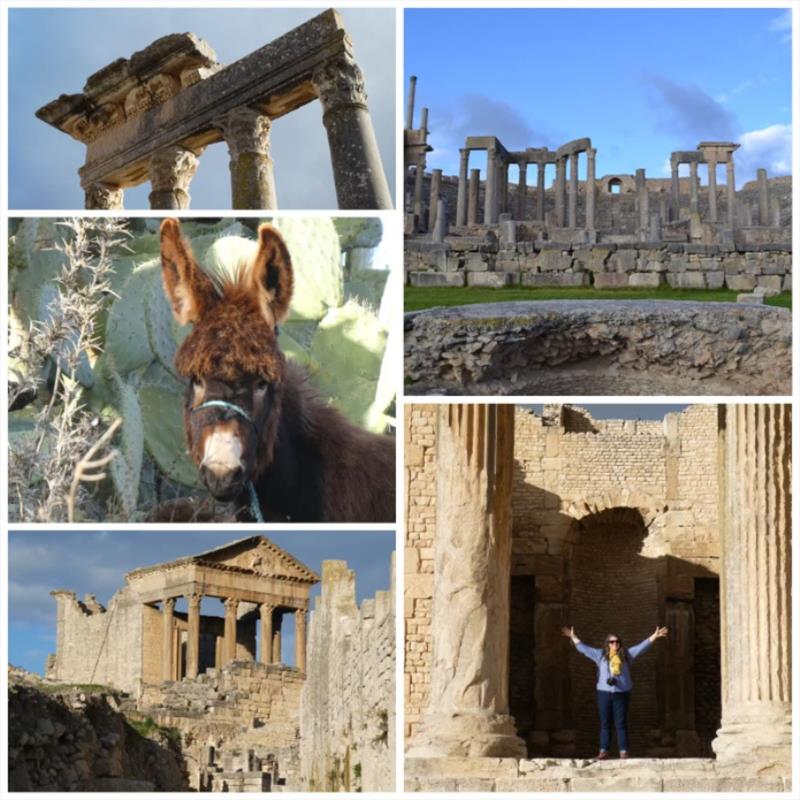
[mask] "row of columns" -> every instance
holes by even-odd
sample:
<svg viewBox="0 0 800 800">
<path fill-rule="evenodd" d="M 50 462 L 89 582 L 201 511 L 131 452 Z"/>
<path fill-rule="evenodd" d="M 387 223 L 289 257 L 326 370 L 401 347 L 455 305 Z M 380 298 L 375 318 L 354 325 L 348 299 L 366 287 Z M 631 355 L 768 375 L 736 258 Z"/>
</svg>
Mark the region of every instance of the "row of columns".
<svg viewBox="0 0 800 800">
<path fill-rule="evenodd" d="M 429 704 L 410 744 L 410 757 L 525 757 L 525 745 L 517 736 L 508 705 L 510 555 L 511 551 L 511 499 L 513 476 L 514 408 L 507 405 L 446 404 L 438 406 L 436 520 L 431 631 L 432 651 Z M 722 726 L 713 745 L 720 763 L 734 765 L 762 754 L 766 764 L 778 757 L 784 769 L 791 769 L 791 406 L 784 404 L 737 404 L 721 408 L 719 480 L 723 483 L 721 510 L 722 567 Z"/>
<path fill-rule="evenodd" d="M 708 173 L 709 223 L 718 223 L 718 214 L 716 181 L 717 161 L 709 160 L 707 164 Z M 734 164 L 732 159 L 726 162 L 727 199 L 727 221 L 730 228 L 734 227 L 735 217 L 735 183 Z M 679 167 L 682 162 L 675 161 L 671 166 L 671 195 L 672 217 L 673 221 L 680 219 L 680 198 Z M 690 211 L 694 213 L 698 212 L 698 173 L 697 169 L 698 161 L 689 161 L 690 169 Z"/>
<path fill-rule="evenodd" d="M 556 177 L 554 185 L 556 222 L 557 227 L 577 227 L 578 185 L 578 153 L 576 152 L 556 159 Z M 511 162 L 505 159 L 493 148 L 488 148 L 487 159 L 483 225 L 497 224 L 499 212 L 509 212 L 508 173 Z M 480 170 L 469 170 L 469 160 L 470 148 L 461 148 L 456 216 L 456 226 L 475 225 L 478 221 L 478 204 L 480 181 Z M 595 168 L 596 149 L 587 149 L 587 175 L 585 183 L 585 228 L 592 231 L 595 226 Z M 529 162 L 523 159 L 516 162 L 519 170 L 517 201 L 515 215 L 518 220 L 525 220 L 527 193 L 527 169 Z M 547 161 L 536 161 L 537 169 L 536 205 L 534 219 L 543 222 L 545 205 L 545 170 Z M 568 159 L 570 168 L 569 184 L 566 177 Z"/>
<path fill-rule="evenodd" d="M 259 661 L 266 664 L 281 663 L 281 623 L 284 611 L 277 606 L 262 602 L 259 606 L 261 630 Z M 199 673 L 200 627 L 200 606 L 202 598 L 198 593 L 186 597 L 188 610 L 187 628 L 188 632 L 186 666 L 186 678 L 196 678 Z M 162 604 L 162 680 L 173 680 L 175 665 L 174 641 L 173 637 L 175 597 L 165 597 Z M 223 599 L 225 611 L 221 667 L 236 660 L 238 611 L 240 599 L 232 597 Z M 295 609 L 295 665 L 301 672 L 305 672 L 306 665 L 307 613 L 304 609 Z"/>
<path fill-rule="evenodd" d="M 367 105 L 363 74 L 350 54 L 344 54 L 323 64 L 314 71 L 312 81 L 323 109 L 323 122 L 327 135 L 339 209 L 391 209 L 393 205 Z M 270 147 L 271 119 L 260 111 L 245 106 L 231 110 L 213 120 L 213 126 L 220 131 L 229 149 L 233 209 L 277 209 L 277 198 Z M 193 150 L 180 145 L 172 145 L 155 152 L 149 160 L 148 173 L 153 188 L 149 197 L 151 209 L 185 209 L 190 206 L 189 185 L 197 169 L 200 150 Z M 96 182 L 84 186 L 86 209 L 118 209 L 123 207 L 123 188 L 112 184 Z"/>
</svg>

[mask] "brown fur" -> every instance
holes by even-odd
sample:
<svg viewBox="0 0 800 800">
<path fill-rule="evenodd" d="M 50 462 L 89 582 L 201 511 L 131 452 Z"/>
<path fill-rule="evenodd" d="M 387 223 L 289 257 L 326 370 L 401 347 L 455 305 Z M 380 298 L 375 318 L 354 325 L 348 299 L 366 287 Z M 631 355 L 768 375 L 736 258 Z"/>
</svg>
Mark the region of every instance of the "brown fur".
<svg viewBox="0 0 800 800">
<path fill-rule="evenodd" d="M 186 395 L 185 424 L 190 453 L 198 466 L 202 462 L 205 439 L 211 429 L 223 423 L 236 429 L 243 453 L 243 474 L 231 487 L 213 488 L 226 495 L 229 488 L 246 507 L 246 482 L 253 481 L 264 517 L 275 520 L 358 522 L 389 522 L 395 518 L 395 447 L 393 438 L 371 434 L 351 424 L 340 412 L 322 402 L 306 384 L 304 373 L 286 361 L 277 341 L 277 324 L 287 316 L 293 288 L 293 273 L 289 252 L 279 233 L 269 225 L 259 227 L 259 247 L 253 262 L 240 271 L 234 283 L 223 286 L 221 296 L 194 260 L 177 220 L 165 220 L 161 226 L 163 283 L 177 320 L 196 324 L 179 349 L 174 362 L 179 373 L 192 381 Z M 205 399 L 227 400 L 246 409 L 253 423 L 219 408 L 198 408 Z"/>
</svg>

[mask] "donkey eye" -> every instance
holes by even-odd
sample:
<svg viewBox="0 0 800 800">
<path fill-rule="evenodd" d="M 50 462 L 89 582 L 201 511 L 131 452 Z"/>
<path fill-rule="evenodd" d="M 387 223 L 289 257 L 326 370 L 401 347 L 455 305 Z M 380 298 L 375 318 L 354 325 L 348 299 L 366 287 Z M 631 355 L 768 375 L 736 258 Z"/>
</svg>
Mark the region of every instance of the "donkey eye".
<svg viewBox="0 0 800 800">
<path fill-rule="evenodd" d="M 255 385 L 255 390 L 261 393 L 265 392 L 269 387 L 269 382 L 262 380 L 258 380 Z"/>
</svg>

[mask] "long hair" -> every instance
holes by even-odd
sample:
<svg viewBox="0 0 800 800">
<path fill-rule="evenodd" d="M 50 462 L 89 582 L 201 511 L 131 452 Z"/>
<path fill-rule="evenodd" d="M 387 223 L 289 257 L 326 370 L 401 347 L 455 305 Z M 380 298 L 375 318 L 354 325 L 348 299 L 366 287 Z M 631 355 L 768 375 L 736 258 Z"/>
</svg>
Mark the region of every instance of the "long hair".
<svg viewBox="0 0 800 800">
<path fill-rule="evenodd" d="M 611 638 L 615 638 L 619 640 L 618 654 L 624 663 L 629 660 L 628 651 L 624 646 L 620 637 L 614 634 L 608 634 L 605 639 L 603 647 L 603 651 L 602 658 L 609 662 L 610 658 L 610 645 L 609 641 Z"/>
</svg>

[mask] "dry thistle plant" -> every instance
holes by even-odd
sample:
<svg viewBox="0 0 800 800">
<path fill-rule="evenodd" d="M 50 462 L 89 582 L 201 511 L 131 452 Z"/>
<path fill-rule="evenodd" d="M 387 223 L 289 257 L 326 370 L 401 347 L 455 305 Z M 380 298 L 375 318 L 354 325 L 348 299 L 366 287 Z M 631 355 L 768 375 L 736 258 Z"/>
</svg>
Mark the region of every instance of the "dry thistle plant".
<svg viewBox="0 0 800 800">
<path fill-rule="evenodd" d="M 83 388 L 77 379 L 80 369 L 90 367 L 101 349 L 96 330 L 98 316 L 114 296 L 110 281 L 115 253 L 125 248 L 129 236 L 126 220 L 106 218 L 76 218 L 59 223 L 71 232 L 53 247 L 63 254 L 63 266 L 56 280 L 57 295 L 48 307 L 49 319 L 32 323 L 25 353 L 31 364 L 26 390 L 33 389 L 48 400 L 36 416 L 32 434 L 17 439 L 9 450 L 9 514 L 20 521 L 59 522 L 78 516 L 91 519 L 102 516 L 92 495 L 80 481 L 73 486 L 75 470 L 91 449 L 92 456 L 101 456 L 100 450 L 109 446 L 108 423 L 88 410 L 83 403 Z M 18 396 L 8 398 L 12 404 Z M 102 438 L 102 447 L 95 447 Z M 52 384 L 47 393 L 51 374 Z"/>
</svg>

